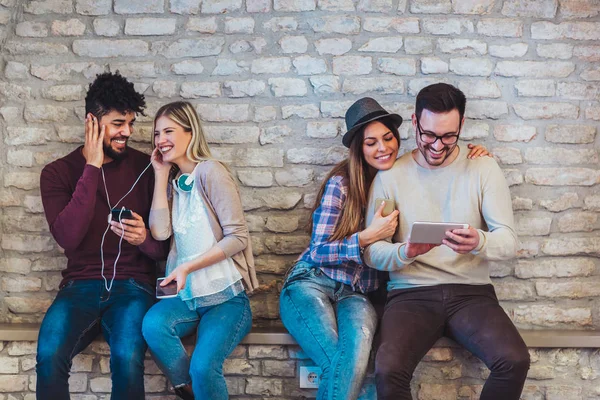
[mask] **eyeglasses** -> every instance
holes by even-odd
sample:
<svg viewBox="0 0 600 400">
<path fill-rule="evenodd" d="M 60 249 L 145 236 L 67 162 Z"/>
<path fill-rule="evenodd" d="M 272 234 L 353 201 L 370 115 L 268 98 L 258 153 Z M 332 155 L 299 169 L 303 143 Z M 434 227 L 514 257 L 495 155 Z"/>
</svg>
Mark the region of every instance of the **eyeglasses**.
<svg viewBox="0 0 600 400">
<path fill-rule="evenodd" d="M 457 133 L 446 134 L 442 136 L 438 136 L 431 132 L 423 132 L 419 121 L 417 117 L 416 119 L 417 123 L 417 127 L 419 135 L 421 141 L 427 144 L 434 144 L 437 140 L 441 140 L 442 144 L 449 145 L 455 144 L 458 140 L 461 128 L 460 124 Z"/>
</svg>

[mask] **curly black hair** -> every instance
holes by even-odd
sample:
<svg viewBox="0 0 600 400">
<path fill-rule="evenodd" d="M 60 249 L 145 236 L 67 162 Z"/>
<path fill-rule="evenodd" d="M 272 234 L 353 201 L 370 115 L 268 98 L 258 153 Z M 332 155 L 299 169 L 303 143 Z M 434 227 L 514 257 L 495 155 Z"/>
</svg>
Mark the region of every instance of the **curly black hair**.
<svg viewBox="0 0 600 400">
<path fill-rule="evenodd" d="M 138 113 L 145 116 L 144 109 L 146 106 L 144 95 L 135 91 L 134 85 L 116 71 L 114 74 L 108 72 L 97 75 L 93 83 L 90 84 L 85 100 L 85 104 L 86 114 L 91 113 L 99 119 L 113 110 L 115 110 L 121 113 L 132 112 Z"/>
</svg>

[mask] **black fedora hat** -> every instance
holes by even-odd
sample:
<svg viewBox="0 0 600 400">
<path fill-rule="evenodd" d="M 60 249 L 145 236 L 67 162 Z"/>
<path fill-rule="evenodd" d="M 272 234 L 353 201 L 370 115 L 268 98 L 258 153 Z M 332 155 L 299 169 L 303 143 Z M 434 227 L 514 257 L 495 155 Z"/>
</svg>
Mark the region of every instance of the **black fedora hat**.
<svg viewBox="0 0 600 400">
<path fill-rule="evenodd" d="M 396 127 L 400 126 L 403 120 L 401 116 L 397 114 L 390 114 L 375 100 L 372 98 L 366 97 L 358 100 L 351 106 L 350 106 L 345 115 L 345 120 L 348 131 L 343 135 L 342 142 L 344 146 L 349 147 L 353 139 L 358 131 L 367 124 L 374 121 L 382 119 L 389 119 Z"/>
</svg>

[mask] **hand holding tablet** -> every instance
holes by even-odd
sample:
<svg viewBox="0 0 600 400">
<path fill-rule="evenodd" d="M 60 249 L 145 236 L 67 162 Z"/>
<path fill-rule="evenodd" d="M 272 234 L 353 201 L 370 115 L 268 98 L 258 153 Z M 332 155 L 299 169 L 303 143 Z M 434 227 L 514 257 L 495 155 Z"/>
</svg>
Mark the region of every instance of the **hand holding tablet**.
<svg viewBox="0 0 600 400">
<path fill-rule="evenodd" d="M 456 223 L 428 222 L 414 222 L 412 226 L 409 241 L 410 244 L 418 244 L 445 245 L 458 253 L 463 254 L 469 253 L 479 245 L 479 234 L 477 230 L 467 224 Z"/>
</svg>

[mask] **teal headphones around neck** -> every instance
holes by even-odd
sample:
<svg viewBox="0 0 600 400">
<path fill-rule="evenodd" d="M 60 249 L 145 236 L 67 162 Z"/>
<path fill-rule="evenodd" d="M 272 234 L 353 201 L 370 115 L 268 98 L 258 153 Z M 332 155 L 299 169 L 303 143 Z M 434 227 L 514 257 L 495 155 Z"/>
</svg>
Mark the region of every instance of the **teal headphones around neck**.
<svg viewBox="0 0 600 400">
<path fill-rule="evenodd" d="M 185 192 L 189 192 L 192 190 L 194 182 L 194 178 L 190 174 L 184 173 L 177 179 L 177 184 L 180 189 Z"/>
</svg>

